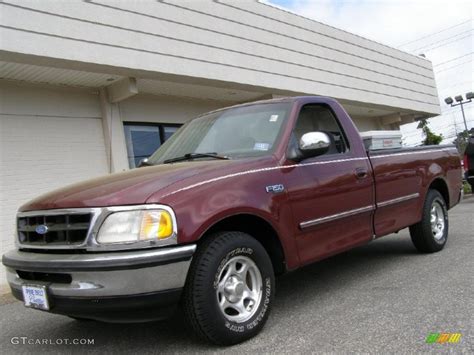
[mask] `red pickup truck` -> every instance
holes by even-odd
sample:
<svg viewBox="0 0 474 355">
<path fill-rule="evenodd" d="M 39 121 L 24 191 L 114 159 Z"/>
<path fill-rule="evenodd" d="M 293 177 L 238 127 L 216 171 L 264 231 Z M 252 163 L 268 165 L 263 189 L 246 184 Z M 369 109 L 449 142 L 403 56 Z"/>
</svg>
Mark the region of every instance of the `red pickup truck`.
<svg viewBox="0 0 474 355">
<path fill-rule="evenodd" d="M 22 206 L 17 217 L 17 249 L 4 255 L 3 260 L 13 295 L 30 307 L 83 319 L 106 321 L 142 321 L 164 318 L 180 304 L 188 321 L 198 335 L 214 343 L 231 344 L 246 340 L 260 331 L 268 317 L 275 293 L 275 276 L 366 243 L 409 226 L 413 244 L 420 252 L 430 253 L 442 250 L 448 239 L 448 210 L 459 202 L 461 194 L 461 163 L 455 148 L 448 146 L 432 146 L 419 148 L 367 151 L 353 122 L 338 101 L 323 97 L 296 97 L 250 103 L 214 111 L 192 120 L 181 128 L 138 169 L 111 175 L 70 186 L 42 196 Z"/>
</svg>

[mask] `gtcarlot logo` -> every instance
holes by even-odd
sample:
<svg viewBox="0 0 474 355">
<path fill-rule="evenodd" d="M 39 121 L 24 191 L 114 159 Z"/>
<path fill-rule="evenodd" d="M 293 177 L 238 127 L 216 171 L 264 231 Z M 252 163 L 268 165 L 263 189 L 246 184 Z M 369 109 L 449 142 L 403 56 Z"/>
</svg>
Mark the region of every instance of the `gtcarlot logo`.
<svg viewBox="0 0 474 355">
<path fill-rule="evenodd" d="M 438 344 L 451 343 L 459 343 L 461 339 L 462 335 L 461 333 L 430 333 L 427 337 L 425 341 L 429 344 L 438 343 Z"/>
<path fill-rule="evenodd" d="M 56 339 L 46 338 L 33 338 L 22 336 L 18 337 L 11 337 L 11 344 L 16 345 L 94 345 L 95 339 L 89 338 L 60 338 Z"/>
</svg>

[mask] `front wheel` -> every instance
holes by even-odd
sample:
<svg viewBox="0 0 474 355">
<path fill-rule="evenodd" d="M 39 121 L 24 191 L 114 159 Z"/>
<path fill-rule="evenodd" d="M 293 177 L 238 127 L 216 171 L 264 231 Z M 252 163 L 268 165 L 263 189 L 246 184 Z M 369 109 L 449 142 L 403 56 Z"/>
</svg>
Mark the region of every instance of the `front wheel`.
<svg viewBox="0 0 474 355">
<path fill-rule="evenodd" d="M 425 253 L 431 253 L 441 251 L 444 247 L 447 241 L 448 235 L 448 214 L 445 200 L 439 192 L 435 190 L 428 190 L 422 212 L 422 220 L 417 224 L 410 226 L 410 233 L 412 241 L 418 251 Z"/>
<path fill-rule="evenodd" d="M 188 321 L 199 336 L 216 344 L 227 345 L 239 343 L 256 335 L 263 327 L 268 317 L 274 294 L 274 275 L 271 261 L 266 251 L 258 241 L 245 233 L 237 232 L 221 232 L 209 237 L 199 248 L 193 259 L 184 292 L 184 312 Z"/>
</svg>

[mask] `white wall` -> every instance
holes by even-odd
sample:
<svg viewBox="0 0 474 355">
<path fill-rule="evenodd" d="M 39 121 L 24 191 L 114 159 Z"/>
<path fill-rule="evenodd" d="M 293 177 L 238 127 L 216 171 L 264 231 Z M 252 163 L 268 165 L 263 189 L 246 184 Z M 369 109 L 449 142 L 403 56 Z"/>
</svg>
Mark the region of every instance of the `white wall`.
<svg viewBox="0 0 474 355">
<path fill-rule="evenodd" d="M 48 1 L 2 0 L 1 6 L 3 26 L 0 30 L 1 48 L 5 51 L 52 58 L 72 63 L 79 68 L 115 68 L 136 76 L 152 77 L 160 74 L 219 82 L 290 92 L 324 95 L 347 100 L 381 105 L 434 115 L 440 112 L 432 66 L 429 61 L 311 20 L 251 0 L 213 2 L 209 0 L 119 1 L 96 0 L 83 2 L 77 0 L 65 2 Z"/>
<path fill-rule="evenodd" d="M 107 173 L 107 166 L 99 105 L 97 94 L 89 91 L 27 86 L 8 82 L 0 81 L 0 234 L 1 245 L 0 254 L 14 247 L 14 237 L 15 215 L 19 206 L 40 194 L 65 185 Z M 4 267 L 0 267 L 0 286 L 5 283 Z"/>
<path fill-rule="evenodd" d="M 203 113 L 214 110 L 221 107 L 230 106 L 231 104 L 227 102 L 226 103 L 214 101 L 198 100 L 186 98 L 181 98 L 170 96 L 159 96 L 144 94 L 139 94 L 129 99 L 125 100 L 119 104 L 121 117 L 123 122 L 156 122 L 163 123 L 182 124 L 195 117 Z"/>
<path fill-rule="evenodd" d="M 149 122 L 160 123 L 183 124 L 199 115 L 219 108 L 233 105 L 232 103 L 226 102 L 210 101 L 176 97 L 170 96 L 159 96 L 148 94 L 139 94 L 120 103 L 120 113 L 123 122 Z M 351 117 L 359 130 L 364 131 L 382 129 L 379 119 L 372 117 Z"/>
<path fill-rule="evenodd" d="M 374 130 L 379 130 L 383 128 L 378 119 L 374 118 L 358 117 L 352 117 L 353 120 L 356 126 L 360 132 Z"/>
</svg>

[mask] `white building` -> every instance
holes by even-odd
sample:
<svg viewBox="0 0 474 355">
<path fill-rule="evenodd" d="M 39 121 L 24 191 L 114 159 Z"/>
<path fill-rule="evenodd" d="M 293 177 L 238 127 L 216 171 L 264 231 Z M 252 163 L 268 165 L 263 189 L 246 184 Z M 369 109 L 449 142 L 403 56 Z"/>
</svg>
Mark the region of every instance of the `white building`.
<svg viewBox="0 0 474 355">
<path fill-rule="evenodd" d="M 181 124 L 196 115 L 223 106 L 276 96 L 304 94 L 325 95 L 339 99 L 354 119 L 360 130 L 393 129 L 416 118 L 437 116 L 440 112 L 432 64 L 427 60 L 253 0 L 220 0 L 108 1 L 104 0 L 68 1 L 3 0 L 0 4 L 0 83 L 1 93 L 0 122 L 0 216 L 1 252 L 12 249 L 16 209 L 24 202 L 46 191 L 81 180 L 133 167 L 136 160 L 149 154 Z M 4 273 L 1 267 L 0 284 L 4 283 Z"/>
</svg>

